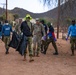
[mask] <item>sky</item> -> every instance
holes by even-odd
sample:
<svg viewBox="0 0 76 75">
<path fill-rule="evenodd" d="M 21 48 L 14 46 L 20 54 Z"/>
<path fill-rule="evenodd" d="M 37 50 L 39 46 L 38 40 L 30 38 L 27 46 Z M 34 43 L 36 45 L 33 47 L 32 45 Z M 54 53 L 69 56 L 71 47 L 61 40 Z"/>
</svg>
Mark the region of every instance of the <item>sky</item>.
<svg viewBox="0 0 76 75">
<path fill-rule="evenodd" d="M 12 10 L 11 9 L 14 9 L 16 7 L 22 8 L 34 13 L 42 13 L 42 12 L 46 12 L 46 11 L 50 10 L 47 6 L 44 7 L 43 5 L 43 3 L 40 3 L 40 0 L 8 0 L 8 9 Z M 2 7 L 3 8 L 3 2 L 5 4 L 6 0 L 0 0 L 0 7 Z M 51 7 L 52 10 L 54 8 L 54 6 Z M 4 8 L 5 8 L 5 7 Z"/>
</svg>

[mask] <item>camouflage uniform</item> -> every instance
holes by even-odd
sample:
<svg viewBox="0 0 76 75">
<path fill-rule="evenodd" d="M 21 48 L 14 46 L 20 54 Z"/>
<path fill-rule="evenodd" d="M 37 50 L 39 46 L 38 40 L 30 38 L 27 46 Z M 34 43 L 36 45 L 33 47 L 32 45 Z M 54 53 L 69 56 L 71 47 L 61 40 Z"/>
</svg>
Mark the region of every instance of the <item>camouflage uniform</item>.
<svg viewBox="0 0 76 75">
<path fill-rule="evenodd" d="M 10 41 L 10 36 L 4 36 L 4 41 L 6 50 L 7 49 L 9 49 L 9 46 L 8 45 Z"/>
<path fill-rule="evenodd" d="M 33 55 L 32 44 L 32 37 L 27 37 L 28 43 L 26 44 L 28 44 L 29 56 L 32 56 Z M 28 25 L 30 29 L 30 32 L 32 32 L 32 24 L 29 22 L 27 22 Z M 27 50 L 26 51 L 24 56 L 26 56 Z"/>
<path fill-rule="evenodd" d="M 41 48 L 41 43 L 42 33 L 42 31 L 44 35 L 45 33 L 45 32 L 44 28 L 42 24 L 38 25 L 37 24 L 33 25 L 33 48 L 34 52 L 33 50 L 35 56 L 36 43 L 37 45 L 37 52 L 36 50 L 37 54 L 38 55 Z"/>
<path fill-rule="evenodd" d="M 52 42 L 52 44 L 55 50 L 55 53 L 58 54 L 58 50 L 55 42 L 53 37 L 48 38 L 50 39 L 46 39 L 46 41 L 44 45 L 44 50 L 45 48 L 44 52 L 46 55 L 46 52 L 50 43 Z"/>
<path fill-rule="evenodd" d="M 71 45 L 72 54 L 74 54 L 74 50 L 76 47 L 76 37 L 70 37 L 70 41 Z"/>
<path fill-rule="evenodd" d="M 15 31 L 18 32 L 16 33 L 20 35 L 21 34 L 20 25 L 21 24 L 17 24 L 15 28 Z"/>
</svg>

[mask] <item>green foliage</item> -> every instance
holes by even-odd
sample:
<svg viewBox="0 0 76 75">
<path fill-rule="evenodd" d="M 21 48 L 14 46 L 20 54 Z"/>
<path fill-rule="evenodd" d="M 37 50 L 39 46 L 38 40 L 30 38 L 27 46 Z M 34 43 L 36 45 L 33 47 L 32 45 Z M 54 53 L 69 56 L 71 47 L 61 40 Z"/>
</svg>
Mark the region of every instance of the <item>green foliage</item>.
<svg viewBox="0 0 76 75">
<path fill-rule="evenodd" d="M 3 21 L 6 19 L 6 15 L 4 14 L 0 16 L 0 20 Z"/>
<path fill-rule="evenodd" d="M 71 17 L 67 18 L 66 17 L 65 21 L 68 26 L 71 25 L 72 20 L 75 20 L 76 22 L 76 18 L 69 18 Z"/>
<path fill-rule="evenodd" d="M 17 14 L 15 14 L 13 15 L 14 19 L 15 20 L 19 18 L 19 15 Z"/>
<path fill-rule="evenodd" d="M 40 22 L 42 20 L 44 20 L 45 25 L 47 22 L 47 20 L 43 18 L 40 18 Z"/>
<path fill-rule="evenodd" d="M 3 21 L 3 16 L 0 16 L 0 21 Z"/>
<path fill-rule="evenodd" d="M 48 22 L 47 24 L 48 28 L 51 24 L 51 22 Z"/>
</svg>

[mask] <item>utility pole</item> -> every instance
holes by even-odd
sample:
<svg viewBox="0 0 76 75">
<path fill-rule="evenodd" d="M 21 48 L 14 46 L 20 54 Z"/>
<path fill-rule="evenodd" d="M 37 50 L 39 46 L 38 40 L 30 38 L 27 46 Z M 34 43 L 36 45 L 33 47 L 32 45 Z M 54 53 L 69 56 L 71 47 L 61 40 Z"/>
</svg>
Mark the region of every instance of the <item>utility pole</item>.
<svg viewBox="0 0 76 75">
<path fill-rule="evenodd" d="M 57 38 L 59 38 L 59 31 L 60 19 L 60 0 L 58 0 L 58 13 L 57 24 Z"/>
<path fill-rule="evenodd" d="M 8 14 L 7 11 L 7 0 L 6 1 L 6 21 L 7 19 Z"/>
</svg>

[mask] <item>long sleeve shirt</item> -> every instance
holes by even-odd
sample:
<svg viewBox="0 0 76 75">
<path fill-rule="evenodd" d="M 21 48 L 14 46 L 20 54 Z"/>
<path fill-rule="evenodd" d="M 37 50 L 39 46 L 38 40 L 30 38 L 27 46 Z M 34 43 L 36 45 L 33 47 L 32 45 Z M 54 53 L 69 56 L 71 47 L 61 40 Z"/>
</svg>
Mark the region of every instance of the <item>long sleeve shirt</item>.
<svg viewBox="0 0 76 75">
<path fill-rule="evenodd" d="M 33 27 L 33 34 L 36 35 L 41 35 L 42 37 L 42 32 L 44 36 L 45 34 L 45 30 L 42 24 L 36 25 L 38 24 L 34 24 Z"/>
<path fill-rule="evenodd" d="M 71 25 L 70 27 L 69 25 L 68 32 L 67 36 L 70 37 L 68 36 L 75 37 L 76 37 L 76 25 Z"/>
<path fill-rule="evenodd" d="M 5 36 L 10 36 L 10 34 L 12 31 L 12 26 L 10 25 L 4 25 L 2 28 L 2 32 L 4 35 Z"/>
</svg>

